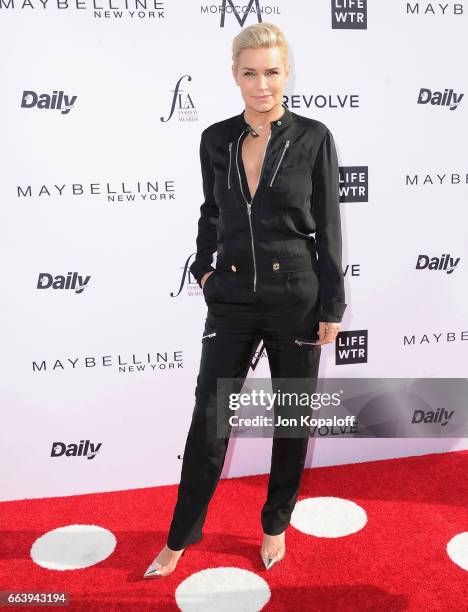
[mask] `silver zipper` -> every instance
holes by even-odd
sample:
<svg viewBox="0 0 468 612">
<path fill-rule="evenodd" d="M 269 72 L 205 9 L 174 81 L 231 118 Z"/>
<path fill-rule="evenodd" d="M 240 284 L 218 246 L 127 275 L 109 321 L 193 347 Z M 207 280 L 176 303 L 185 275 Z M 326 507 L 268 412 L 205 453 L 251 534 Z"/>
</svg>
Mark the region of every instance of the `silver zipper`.
<svg viewBox="0 0 468 612">
<path fill-rule="evenodd" d="M 231 164 L 231 160 L 232 142 L 230 142 L 229 145 L 229 161 L 228 180 L 228 189 L 230 189 L 230 180 Z"/>
<path fill-rule="evenodd" d="M 284 146 L 282 154 L 276 168 L 273 176 L 269 185 L 271 187 L 276 176 L 278 170 L 282 161 L 287 148 L 289 147 L 290 140 L 287 140 Z"/>
<path fill-rule="evenodd" d="M 294 341 L 297 345 L 302 346 L 303 344 L 314 345 L 317 343 L 305 341 L 303 340 L 295 339 Z"/>
<path fill-rule="evenodd" d="M 261 180 L 266 153 L 271 136 L 271 131 L 270 131 L 266 145 L 264 151 L 260 172 L 255 193 L 250 203 L 247 200 L 243 191 L 242 184 L 238 162 L 238 157 L 239 141 L 242 136 L 242 134 L 249 130 L 243 130 L 239 136 L 237 143 L 236 152 L 236 164 L 240 187 L 242 195 L 246 203 L 250 229 L 252 250 L 254 268 L 254 272 L 253 291 L 256 292 L 257 271 L 256 264 L 255 251 L 253 235 L 253 231 L 251 219 L 251 209 L 252 203 L 258 190 L 259 185 Z"/>
<path fill-rule="evenodd" d="M 216 336 L 216 332 L 211 332 L 213 333 L 210 333 L 206 335 L 202 336 L 202 339 L 209 337 L 213 337 Z"/>
<path fill-rule="evenodd" d="M 253 232 L 251 218 L 251 203 L 247 203 L 247 208 L 249 224 L 251 236 L 251 241 L 253 257 L 254 269 L 253 291 L 255 292 L 256 290 L 257 271 L 256 268 L 255 251 L 254 247 Z"/>
</svg>

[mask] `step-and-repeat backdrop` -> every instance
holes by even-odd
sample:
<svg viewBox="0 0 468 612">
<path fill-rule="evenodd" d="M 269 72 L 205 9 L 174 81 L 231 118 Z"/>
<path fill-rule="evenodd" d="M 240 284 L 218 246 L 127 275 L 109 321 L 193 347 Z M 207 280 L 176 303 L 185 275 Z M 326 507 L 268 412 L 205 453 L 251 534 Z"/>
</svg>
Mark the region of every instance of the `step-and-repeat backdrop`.
<svg viewBox="0 0 468 612">
<path fill-rule="evenodd" d="M 263 20 L 281 26 L 289 42 L 291 70 L 283 102 L 294 112 L 323 121 L 334 134 L 340 163 L 343 258 L 348 306 L 336 344 L 323 346 L 320 377 L 464 377 L 467 372 L 468 320 L 467 299 L 468 155 L 467 3 L 345 0 L 208 2 L 191 0 L 0 0 L 1 141 L 1 410 L 0 445 L 1 500 L 152 486 L 178 482 L 184 445 L 194 405 L 206 303 L 188 268 L 193 259 L 199 208 L 203 198 L 198 147 L 202 129 L 245 108 L 231 72 L 231 43 L 240 28 Z M 465 439 L 328 439 L 311 439 L 307 464 L 314 466 L 467 447 Z M 269 467 L 271 440 L 231 439 L 223 476 L 267 472 Z M 249 377 L 269 377 L 268 359 L 261 345 L 250 366 Z"/>
</svg>

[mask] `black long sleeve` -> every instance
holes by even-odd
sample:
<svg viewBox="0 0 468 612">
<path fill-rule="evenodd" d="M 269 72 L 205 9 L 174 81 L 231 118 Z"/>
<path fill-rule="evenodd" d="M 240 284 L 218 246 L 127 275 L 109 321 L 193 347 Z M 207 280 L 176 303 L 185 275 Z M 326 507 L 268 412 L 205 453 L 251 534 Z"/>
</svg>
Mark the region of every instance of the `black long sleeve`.
<svg viewBox="0 0 468 612">
<path fill-rule="evenodd" d="M 342 267 L 342 243 L 339 192 L 339 169 L 337 155 L 334 140 L 331 132 L 327 129 L 318 151 L 312 174 L 313 185 L 312 204 L 312 213 L 316 221 L 316 231 L 315 236 L 318 259 L 321 298 L 320 311 L 320 320 L 330 322 L 341 322 L 345 310 L 347 306 L 345 302 L 344 279 Z"/>
<path fill-rule="evenodd" d="M 213 192 L 214 182 L 214 173 L 210 159 L 205 144 L 205 129 L 201 135 L 199 152 L 200 158 L 204 200 L 200 207 L 200 215 L 198 223 L 198 232 L 196 240 L 196 256 L 190 267 L 190 271 L 201 288 L 201 279 L 205 273 L 214 270 L 212 265 L 213 259 L 213 254 L 217 249 L 217 231 L 216 227 L 219 214 L 219 210 L 215 200 Z"/>
</svg>

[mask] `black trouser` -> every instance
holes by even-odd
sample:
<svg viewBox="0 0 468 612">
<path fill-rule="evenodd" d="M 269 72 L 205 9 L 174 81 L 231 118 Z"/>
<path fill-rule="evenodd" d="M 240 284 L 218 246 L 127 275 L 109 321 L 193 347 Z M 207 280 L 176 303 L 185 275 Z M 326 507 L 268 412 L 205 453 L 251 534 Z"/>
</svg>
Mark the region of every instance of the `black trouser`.
<svg viewBox="0 0 468 612">
<path fill-rule="evenodd" d="M 255 294 L 247 289 L 252 276 L 236 274 L 235 285 L 229 273 L 217 269 L 207 280 L 203 288 L 208 310 L 201 341 L 202 345 L 201 359 L 195 394 L 196 401 L 184 451 L 178 497 L 167 541 L 169 548 L 179 550 L 200 540 L 208 506 L 221 475 L 230 435 L 219 436 L 217 428 L 217 378 L 232 378 L 245 380 L 259 344 L 263 340 L 267 354 L 272 379 L 288 377 L 310 380 L 309 391 L 315 392 L 322 346 L 307 344 L 316 340 L 318 327 L 317 315 L 318 297 L 313 270 L 302 270 L 271 276 L 271 280 L 258 285 Z M 271 463 L 267 497 L 261 512 L 261 521 L 264 533 L 274 535 L 282 533 L 288 525 L 297 499 L 307 451 L 309 435 L 296 437 L 273 437 Z"/>
</svg>

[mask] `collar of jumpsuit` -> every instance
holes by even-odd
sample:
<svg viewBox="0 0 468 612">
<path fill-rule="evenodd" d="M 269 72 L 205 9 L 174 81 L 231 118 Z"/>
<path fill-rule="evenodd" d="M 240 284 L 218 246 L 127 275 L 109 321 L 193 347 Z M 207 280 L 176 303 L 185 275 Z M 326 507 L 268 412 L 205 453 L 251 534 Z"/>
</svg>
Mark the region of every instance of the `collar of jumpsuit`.
<svg viewBox="0 0 468 612">
<path fill-rule="evenodd" d="M 246 120 L 244 116 L 244 110 L 241 113 L 235 116 L 236 124 L 240 130 L 235 149 L 235 159 L 239 167 L 239 180 L 241 192 L 246 202 L 253 201 L 250 193 L 241 152 L 242 143 L 248 133 L 252 128 Z M 291 112 L 282 101 L 282 106 L 284 110 L 283 114 L 280 118 L 270 122 L 271 128 L 269 137 L 266 144 L 262 166 L 256 192 L 261 188 L 261 180 L 264 170 L 267 170 L 271 150 L 277 149 L 276 137 L 282 130 L 290 125 L 293 121 L 293 117 Z M 279 151 L 275 151 L 273 155 L 277 155 Z M 249 196 L 247 199 L 246 194 Z M 268 150 L 268 156 L 266 156 Z"/>
<path fill-rule="evenodd" d="M 292 121 L 292 117 L 291 112 L 283 102 L 282 104 L 284 111 L 283 115 L 278 119 L 270 122 L 271 125 L 272 137 L 274 132 L 283 127 L 290 125 Z M 238 124 L 241 129 L 248 129 L 249 125 L 245 119 L 244 110 L 237 116 Z"/>
</svg>

